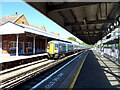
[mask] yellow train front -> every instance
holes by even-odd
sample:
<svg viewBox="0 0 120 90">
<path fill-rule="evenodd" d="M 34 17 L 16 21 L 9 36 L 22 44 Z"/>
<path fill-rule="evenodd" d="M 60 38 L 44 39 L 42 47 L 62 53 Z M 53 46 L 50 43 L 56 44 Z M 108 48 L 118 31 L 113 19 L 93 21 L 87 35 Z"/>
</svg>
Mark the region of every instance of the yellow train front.
<svg viewBox="0 0 120 90">
<path fill-rule="evenodd" d="M 49 41 L 51 42 L 48 42 L 47 48 L 46 52 L 47 51 L 49 59 L 50 58 L 58 58 L 59 54 L 58 56 L 58 48 L 59 50 L 58 42 L 54 41 Z"/>
</svg>

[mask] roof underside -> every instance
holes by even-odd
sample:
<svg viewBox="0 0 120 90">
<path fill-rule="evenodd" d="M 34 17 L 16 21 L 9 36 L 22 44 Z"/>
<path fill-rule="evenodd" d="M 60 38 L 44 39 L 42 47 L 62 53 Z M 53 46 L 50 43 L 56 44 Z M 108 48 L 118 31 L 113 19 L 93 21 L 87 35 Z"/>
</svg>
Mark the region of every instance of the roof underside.
<svg viewBox="0 0 120 90">
<path fill-rule="evenodd" d="M 50 18 L 58 24 L 63 27 L 68 31 L 74 35 L 81 40 L 88 44 L 94 44 L 99 40 L 103 38 L 105 36 L 112 31 L 107 31 L 107 28 L 113 23 L 117 20 L 117 18 L 120 14 L 120 5 L 119 3 L 101 2 L 103 3 L 97 2 L 26 2 L 30 5 L 36 9 L 41 12 L 45 15 Z"/>
</svg>

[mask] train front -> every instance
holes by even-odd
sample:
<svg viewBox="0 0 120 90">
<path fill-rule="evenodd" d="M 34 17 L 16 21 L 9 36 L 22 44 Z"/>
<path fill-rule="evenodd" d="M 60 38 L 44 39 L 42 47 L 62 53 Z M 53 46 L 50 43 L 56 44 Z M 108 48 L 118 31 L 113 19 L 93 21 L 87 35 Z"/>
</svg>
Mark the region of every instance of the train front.
<svg viewBox="0 0 120 90">
<path fill-rule="evenodd" d="M 47 48 L 46 52 L 47 51 L 49 59 L 50 58 L 58 58 L 58 54 L 59 48 L 58 42 L 56 42 L 50 41 L 52 42 L 48 42 Z"/>
</svg>

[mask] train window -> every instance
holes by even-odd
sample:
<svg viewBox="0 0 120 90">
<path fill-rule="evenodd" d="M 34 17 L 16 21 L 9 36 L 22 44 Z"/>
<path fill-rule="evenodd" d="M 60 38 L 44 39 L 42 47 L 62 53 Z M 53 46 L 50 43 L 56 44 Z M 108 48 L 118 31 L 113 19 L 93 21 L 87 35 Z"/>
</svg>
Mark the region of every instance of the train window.
<svg viewBox="0 0 120 90">
<path fill-rule="evenodd" d="M 58 49 L 58 44 L 55 44 L 55 49 Z"/>
<path fill-rule="evenodd" d="M 65 50 L 66 50 L 66 46 L 63 46 L 62 49 Z"/>
</svg>

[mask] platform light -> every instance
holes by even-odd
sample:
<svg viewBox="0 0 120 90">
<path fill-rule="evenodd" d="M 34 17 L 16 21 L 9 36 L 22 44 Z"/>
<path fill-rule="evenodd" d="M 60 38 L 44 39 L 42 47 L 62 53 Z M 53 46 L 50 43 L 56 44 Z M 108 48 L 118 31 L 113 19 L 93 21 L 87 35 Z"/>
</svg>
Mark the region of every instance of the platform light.
<svg viewBox="0 0 120 90">
<path fill-rule="evenodd" d="M 109 27 L 112 29 L 115 27 L 112 25 Z"/>
<path fill-rule="evenodd" d="M 119 24 L 119 22 L 117 20 L 114 24 L 114 26 L 118 26 Z"/>
<path fill-rule="evenodd" d="M 110 28 L 108 28 L 108 33 L 110 30 Z"/>
<path fill-rule="evenodd" d="M 117 21 L 116 23 L 118 27 L 119 23 L 119 22 Z"/>
<path fill-rule="evenodd" d="M 120 23 L 120 16 L 118 19 Z"/>
<path fill-rule="evenodd" d="M 117 26 L 117 23 L 115 21 L 114 26 Z"/>
</svg>

